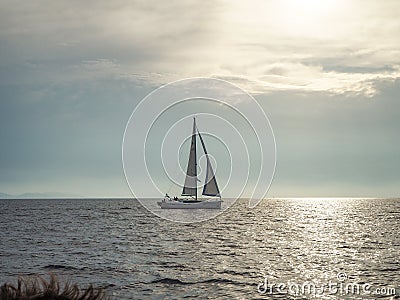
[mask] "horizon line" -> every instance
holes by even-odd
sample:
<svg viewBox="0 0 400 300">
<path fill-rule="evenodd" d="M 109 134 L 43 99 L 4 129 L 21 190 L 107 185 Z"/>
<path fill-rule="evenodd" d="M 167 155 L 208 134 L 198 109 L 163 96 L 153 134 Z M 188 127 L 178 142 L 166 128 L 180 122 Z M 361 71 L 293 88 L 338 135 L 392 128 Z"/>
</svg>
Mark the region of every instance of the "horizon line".
<svg viewBox="0 0 400 300">
<path fill-rule="evenodd" d="M 127 200 L 150 199 L 160 198 L 158 197 L 143 197 L 139 198 L 135 197 L 97 197 L 93 196 L 85 197 L 80 196 L 74 197 L 25 197 L 27 198 L 15 196 L 17 197 L 10 197 L 0 198 L 0 200 L 80 200 L 78 199 L 87 200 L 123 200 L 123 199 Z M 274 196 L 270 197 L 266 197 L 261 200 L 282 199 L 395 199 L 400 198 L 400 196 L 364 196 L 366 197 L 360 196 Z M 244 197 L 240 197 L 236 200 L 243 199 L 247 200 L 252 198 Z M 227 197 L 224 199 L 232 199 L 236 197 Z"/>
</svg>

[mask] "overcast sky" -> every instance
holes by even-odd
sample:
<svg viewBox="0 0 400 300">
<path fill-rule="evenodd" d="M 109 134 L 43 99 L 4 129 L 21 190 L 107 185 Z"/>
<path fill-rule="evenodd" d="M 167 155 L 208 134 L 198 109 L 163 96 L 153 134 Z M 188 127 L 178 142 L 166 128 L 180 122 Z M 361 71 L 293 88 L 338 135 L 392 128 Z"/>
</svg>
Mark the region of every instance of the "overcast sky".
<svg viewBox="0 0 400 300">
<path fill-rule="evenodd" d="M 124 129 L 131 112 L 143 97 L 162 84 L 185 77 L 204 76 L 224 79 L 234 82 L 254 95 L 270 118 L 276 136 L 278 157 L 276 173 L 270 194 L 276 196 L 399 196 L 400 176 L 400 143 L 398 136 L 400 129 L 400 2 L 395 0 L 377 1 L 353 0 L 189 1 L 6 1 L 0 3 L 0 192 L 15 194 L 27 192 L 60 192 L 86 196 L 129 196 L 130 192 L 124 178 L 121 161 L 121 146 Z"/>
</svg>

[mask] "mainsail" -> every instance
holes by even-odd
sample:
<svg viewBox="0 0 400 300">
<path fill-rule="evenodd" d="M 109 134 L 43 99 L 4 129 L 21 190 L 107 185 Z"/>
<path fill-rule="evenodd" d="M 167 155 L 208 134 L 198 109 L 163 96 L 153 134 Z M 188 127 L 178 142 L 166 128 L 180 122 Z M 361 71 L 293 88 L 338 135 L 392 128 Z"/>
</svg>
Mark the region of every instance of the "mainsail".
<svg viewBox="0 0 400 300">
<path fill-rule="evenodd" d="M 203 149 L 207 159 L 206 180 L 204 185 L 202 194 L 204 195 L 211 196 L 216 196 L 220 197 L 220 193 L 216 179 L 212 167 L 203 139 L 199 131 L 198 133 Z"/>
<path fill-rule="evenodd" d="M 185 182 L 182 193 L 182 196 L 195 196 L 197 200 L 197 166 L 196 143 L 196 131 L 199 136 L 207 161 L 206 177 L 204 186 L 202 194 L 208 196 L 215 196 L 220 197 L 220 193 L 213 169 L 202 137 L 196 126 L 196 122 L 194 118 L 194 120 L 189 159 L 187 169 Z"/>
<path fill-rule="evenodd" d="M 191 143 L 189 159 L 187 169 L 185 182 L 184 187 L 182 193 L 183 196 L 195 196 L 197 199 L 197 168 L 196 145 L 196 122 L 194 118 L 192 137 L 191 142 Z"/>
</svg>

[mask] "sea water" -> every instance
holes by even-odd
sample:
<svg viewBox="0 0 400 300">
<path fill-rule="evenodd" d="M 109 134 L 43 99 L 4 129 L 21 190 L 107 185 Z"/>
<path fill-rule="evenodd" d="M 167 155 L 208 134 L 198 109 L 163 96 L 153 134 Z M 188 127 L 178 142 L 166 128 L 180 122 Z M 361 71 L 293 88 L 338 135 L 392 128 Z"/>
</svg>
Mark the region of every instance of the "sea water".
<svg viewBox="0 0 400 300">
<path fill-rule="evenodd" d="M 104 288 L 114 299 L 176 299 L 196 297 L 200 299 L 305 299 L 315 297 L 321 299 L 374 299 L 378 298 L 393 299 L 400 294 L 400 199 L 336 199 L 290 198 L 284 199 L 267 199 L 254 209 L 249 208 L 246 200 L 239 200 L 231 207 L 220 215 L 208 221 L 189 224 L 176 223 L 154 216 L 133 199 L 57 199 L 35 200 L 0 200 L 0 283 L 15 282 L 19 275 L 42 274 L 57 274 L 59 278 L 78 283 L 81 287 L 90 284 Z M 194 213 L 182 211 L 183 215 Z"/>
</svg>

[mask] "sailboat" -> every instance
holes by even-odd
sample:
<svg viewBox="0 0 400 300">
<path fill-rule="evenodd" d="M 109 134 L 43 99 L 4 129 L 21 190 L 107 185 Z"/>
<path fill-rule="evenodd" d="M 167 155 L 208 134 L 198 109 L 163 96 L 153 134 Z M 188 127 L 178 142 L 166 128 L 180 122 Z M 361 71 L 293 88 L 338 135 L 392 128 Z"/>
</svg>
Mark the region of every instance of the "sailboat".
<svg viewBox="0 0 400 300">
<path fill-rule="evenodd" d="M 208 155 L 204 141 L 196 125 L 196 120 L 194 117 L 193 124 L 193 130 L 191 140 L 190 153 L 187 168 L 186 177 L 182 193 L 180 198 L 177 197 L 171 198 L 166 194 L 163 200 L 156 203 L 163 209 L 221 209 L 221 205 L 222 201 L 220 193 L 213 169 Z M 207 163 L 205 183 L 203 187 L 202 195 L 213 197 L 208 199 L 202 199 L 198 198 L 198 191 L 197 182 L 199 181 L 197 175 L 197 157 L 196 140 L 197 136 L 199 137 L 201 142 L 204 153 L 206 155 Z"/>
</svg>

